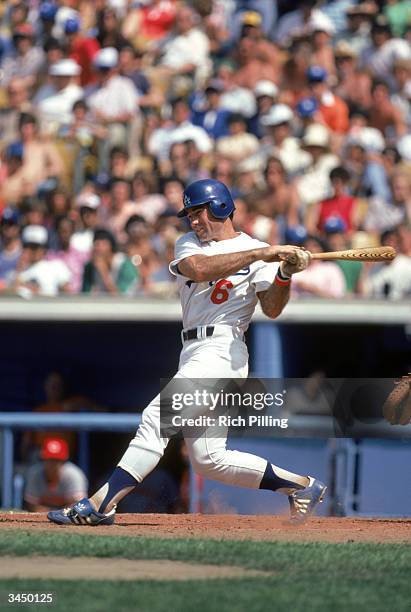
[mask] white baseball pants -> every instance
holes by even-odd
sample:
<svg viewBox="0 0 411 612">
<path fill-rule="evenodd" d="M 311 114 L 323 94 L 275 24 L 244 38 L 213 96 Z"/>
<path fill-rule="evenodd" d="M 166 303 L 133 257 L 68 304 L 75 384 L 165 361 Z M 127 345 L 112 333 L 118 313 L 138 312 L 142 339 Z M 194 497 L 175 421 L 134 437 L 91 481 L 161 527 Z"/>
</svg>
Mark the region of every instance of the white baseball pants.
<svg viewBox="0 0 411 612">
<path fill-rule="evenodd" d="M 246 378 L 248 374 L 248 350 L 239 333 L 234 338 L 232 327 L 217 325 L 213 337 L 185 342 L 181 354 L 177 378 L 185 377 L 197 379 L 208 378 Z M 185 439 L 189 456 L 193 467 L 196 472 L 207 478 L 238 486 L 250 488 L 258 488 L 267 466 L 267 460 L 251 454 L 226 449 L 226 437 L 212 437 L 211 430 L 206 429 L 197 439 L 189 438 Z M 160 436 L 160 395 L 157 395 L 142 413 L 142 422 L 129 446 L 118 465 L 140 482 L 154 469 L 163 454 L 169 440 Z"/>
</svg>

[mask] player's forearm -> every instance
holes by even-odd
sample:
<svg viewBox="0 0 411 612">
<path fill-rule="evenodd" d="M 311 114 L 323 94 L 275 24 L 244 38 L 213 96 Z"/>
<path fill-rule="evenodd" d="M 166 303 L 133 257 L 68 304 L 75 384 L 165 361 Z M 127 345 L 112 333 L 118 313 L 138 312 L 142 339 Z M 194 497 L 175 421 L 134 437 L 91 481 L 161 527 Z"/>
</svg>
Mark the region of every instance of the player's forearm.
<svg viewBox="0 0 411 612">
<path fill-rule="evenodd" d="M 179 269 L 182 274 L 195 282 L 202 282 L 213 281 L 230 276 L 245 267 L 263 258 L 266 248 L 260 248 L 247 251 L 209 256 L 201 256 L 203 255 L 194 256 L 182 261 L 178 264 Z"/>
<path fill-rule="evenodd" d="M 290 285 L 280 286 L 274 283 L 273 283 L 268 290 L 259 295 L 262 310 L 265 315 L 273 319 L 277 318 L 281 313 L 288 302 L 290 297 Z"/>
</svg>

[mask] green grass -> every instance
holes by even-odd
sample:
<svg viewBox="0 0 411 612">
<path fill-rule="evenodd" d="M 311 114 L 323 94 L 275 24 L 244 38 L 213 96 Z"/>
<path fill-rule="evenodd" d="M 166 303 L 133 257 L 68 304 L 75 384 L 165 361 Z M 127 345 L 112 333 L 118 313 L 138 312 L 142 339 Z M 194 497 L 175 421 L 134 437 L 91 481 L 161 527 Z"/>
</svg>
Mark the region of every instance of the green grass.
<svg viewBox="0 0 411 612">
<path fill-rule="evenodd" d="M 80 608 L 86 612 L 113 610 L 117 612 L 139 611 L 162 612 L 205 612 L 304 611 L 345 612 L 351 610 L 382 612 L 393 610 L 400 612 L 411 609 L 410 579 L 411 547 L 405 544 L 329 543 L 303 543 L 156 539 L 141 537 L 111 537 L 62 533 L 37 533 L 19 530 L 0 534 L 0 554 L 27 555 L 32 554 L 73 556 L 103 556 L 102 563 L 115 564 L 115 557 L 134 559 L 166 559 L 239 566 L 269 571 L 273 575 L 266 577 L 179 582 L 157 582 L 151 581 L 131 582 L 109 581 L 103 582 L 83 581 L 74 583 L 58 581 L 10 580 L 0 581 L 0 610 L 39 610 L 39 605 L 7 605 L 7 592 L 51 592 L 55 594 L 53 604 L 41 607 L 57 612 Z"/>
</svg>

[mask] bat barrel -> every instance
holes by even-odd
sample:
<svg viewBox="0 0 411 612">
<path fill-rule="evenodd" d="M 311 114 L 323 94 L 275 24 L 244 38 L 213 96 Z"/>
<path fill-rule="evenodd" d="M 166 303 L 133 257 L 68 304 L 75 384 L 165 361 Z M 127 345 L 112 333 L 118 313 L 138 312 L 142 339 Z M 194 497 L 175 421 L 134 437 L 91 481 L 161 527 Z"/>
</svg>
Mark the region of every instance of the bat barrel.
<svg viewBox="0 0 411 612">
<path fill-rule="evenodd" d="M 396 251 L 393 247 L 385 246 L 380 247 L 373 247 L 354 249 L 349 249 L 341 251 L 318 253 L 312 253 L 312 259 L 323 260 L 340 260 L 363 261 L 385 261 L 394 259 L 396 255 Z"/>
</svg>

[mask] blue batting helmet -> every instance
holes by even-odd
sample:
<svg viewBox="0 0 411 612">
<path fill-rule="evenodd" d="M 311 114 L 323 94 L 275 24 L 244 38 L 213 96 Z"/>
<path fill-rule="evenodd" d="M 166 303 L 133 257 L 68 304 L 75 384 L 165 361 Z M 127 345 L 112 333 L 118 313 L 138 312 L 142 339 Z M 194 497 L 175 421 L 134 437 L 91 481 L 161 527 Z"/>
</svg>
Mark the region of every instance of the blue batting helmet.
<svg viewBox="0 0 411 612">
<path fill-rule="evenodd" d="M 194 207 L 207 204 L 209 207 L 212 215 L 218 219 L 224 220 L 230 216 L 235 209 L 234 201 L 228 188 L 222 182 L 211 179 L 203 179 L 191 183 L 185 190 L 183 196 L 184 208 L 178 213 L 177 217 L 183 217 L 187 215 L 187 210 Z"/>
</svg>

